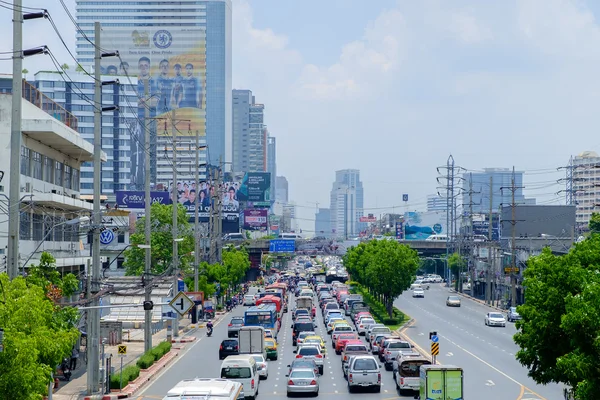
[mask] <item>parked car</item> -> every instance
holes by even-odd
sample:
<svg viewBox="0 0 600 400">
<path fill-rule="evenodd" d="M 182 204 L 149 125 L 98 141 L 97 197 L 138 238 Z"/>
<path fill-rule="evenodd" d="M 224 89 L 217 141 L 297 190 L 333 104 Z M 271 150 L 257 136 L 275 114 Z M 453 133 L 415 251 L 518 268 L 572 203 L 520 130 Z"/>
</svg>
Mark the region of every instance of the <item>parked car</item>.
<svg viewBox="0 0 600 400">
<path fill-rule="evenodd" d="M 373 388 L 375 392 L 379 393 L 381 390 L 381 371 L 379 365 L 374 357 L 369 355 L 356 355 L 351 361 L 348 368 L 348 389 L 350 393 L 354 392 L 354 388 L 361 387 Z"/>
<path fill-rule="evenodd" d="M 488 312 L 485 317 L 484 321 L 486 326 L 500 326 L 505 327 L 506 325 L 506 320 L 503 314 L 496 312 Z"/>
<path fill-rule="evenodd" d="M 508 310 L 507 318 L 509 322 L 514 322 L 514 321 L 522 319 L 522 318 L 518 312 L 517 311 L 516 307 L 510 307 L 509 312 Z"/>
</svg>

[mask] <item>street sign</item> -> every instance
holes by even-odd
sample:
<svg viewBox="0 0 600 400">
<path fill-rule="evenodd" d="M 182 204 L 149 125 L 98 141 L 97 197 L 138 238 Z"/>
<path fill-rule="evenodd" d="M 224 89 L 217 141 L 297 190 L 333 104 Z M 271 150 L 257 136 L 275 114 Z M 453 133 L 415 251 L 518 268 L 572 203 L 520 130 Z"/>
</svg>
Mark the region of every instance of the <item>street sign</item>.
<svg viewBox="0 0 600 400">
<path fill-rule="evenodd" d="M 439 341 L 439 337 L 437 335 L 433 335 L 431 338 L 431 341 L 434 343 L 438 343 Z"/>
<path fill-rule="evenodd" d="M 184 316 L 194 305 L 194 301 L 193 301 L 184 293 L 180 291 L 177 294 L 169 304 L 180 316 Z"/>
<path fill-rule="evenodd" d="M 431 353 L 434 357 L 435 356 L 439 355 L 439 343 L 432 342 L 431 345 Z"/>
<path fill-rule="evenodd" d="M 123 356 L 125 356 L 127 353 L 127 346 L 125 345 L 118 345 L 118 355 Z"/>
<path fill-rule="evenodd" d="M 284 240 L 279 239 L 277 240 L 271 240 L 270 243 L 270 247 L 269 251 L 272 252 L 276 252 L 291 253 L 295 252 L 295 241 L 292 239 L 282 239 Z"/>
<path fill-rule="evenodd" d="M 409 201 L 408 200 L 408 194 L 403 194 L 402 196 L 402 200 L 405 202 Z"/>
<path fill-rule="evenodd" d="M 510 273 L 518 274 L 519 272 L 519 268 L 517 267 L 511 268 L 513 267 L 506 267 L 504 268 L 505 274 L 512 274 Z"/>
</svg>

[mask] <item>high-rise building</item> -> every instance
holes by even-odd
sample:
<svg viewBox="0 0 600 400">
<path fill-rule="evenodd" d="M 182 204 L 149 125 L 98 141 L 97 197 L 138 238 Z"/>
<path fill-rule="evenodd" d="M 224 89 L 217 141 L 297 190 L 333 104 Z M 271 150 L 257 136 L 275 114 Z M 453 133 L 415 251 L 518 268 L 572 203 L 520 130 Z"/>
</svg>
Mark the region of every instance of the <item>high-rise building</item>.
<svg viewBox="0 0 600 400">
<path fill-rule="evenodd" d="M 325 237 L 327 238 L 332 237 L 331 220 L 331 212 L 329 208 L 319 208 L 315 216 L 315 228 L 314 237 Z"/>
<path fill-rule="evenodd" d="M 275 200 L 277 203 L 286 204 L 289 202 L 289 190 L 287 178 L 283 176 L 276 176 L 275 181 Z"/>
<path fill-rule="evenodd" d="M 277 155 L 276 142 L 276 138 L 272 136 L 267 136 L 267 170 L 270 174 L 270 181 L 271 192 L 270 190 L 271 198 L 270 198 L 271 202 L 275 201 L 277 188 L 276 185 L 276 175 L 277 171 L 276 164 Z"/>
<path fill-rule="evenodd" d="M 119 112 L 105 113 L 102 117 L 103 130 L 102 149 L 107 155 L 107 162 L 102 164 L 102 181 L 101 188 L 102 194 L 111 197 L 119 190 L 134 190 L 138 189 L 132 179 L 131 142 L 139 140 L 138 135 L 133 126 L 127 122 L 135 119 L 137 108 L 127 107 L 128 98 L 136 98 L 134 85 L 123 83 L 119 85 L 109 85 L 103 86 L 103 95 L 106 105 L 120 104 Z M 83 139 L 94 144 L 94 106 L 87 101 L 94 98 L 94 80 L 84 73 L 76 72 L 69 72 L 69 80 L 62 73 L 45 71 L 34 74 L 34 80 L 27 82 L 36 88 L 47 97 L 76 117 L 78 122 L 77 130 Z M 81 167 L 81 177 L 80 191 L 83 198 L 92 194 L 93 184 L 93 167 L 92 162 L 84 162 Z M 5 87 L 11 84 L 12 79 L 3 79 L 0 86 Z"/>
<path fill-rule="evenodd" d="M 207 163 L 214 165 L 231 162 L 231 85 L 232 19 L 231 0 L 166 0 L 158 2 L 123 2 L 119 0 L 78 0 L 76 18 L 81 29 L 77 33 L 77 59 L 86 69 L 94 65 L 94 21 L 101 21 L 101 49 L 119 51 L 120 57 L 107 57 L 102 59 L 102 70 L 108 75 L 118 75 L 120 82 L 134 86 L 138 96 L 131 96 L 126 105 L 138 109 L 137 115 L 128 122 L 141 139 L 131 143 L 131 170 L 133 186 L 138 187 L 144 180 L 144 149 L 150 147 L 152 181 L 158 185 L 169 184 L 173 169 L 173 150 L 177 151 L 177 169 L 181 180 L 193 179 L 195 174 L 196 136 L 201 136 L 201 145 L 208 145 L 202 151 Z M 147 122 L 151 130 L 151 144 L 146 146 L 143 139 L 143 127 Z M 173 145 L 173 134 L 178 145 Z"/>
<path fill-rule="evenodd" d="M 570 170 L 572 175 L 571 179 L 567 179 L 567 184 L 573 186 L 565 188 L 569 202 L 576 206 L 576 224 L 579 231 L 587 229 L 592 213 L 597 210 L 599 188 L 595 185 L 600 181 L 600 157 L 596 152 L 590 151 L 585 151 L 572 158 L 569 170 Z"/>
<path fill-rule="evenodd" d="M 358 235 L 363 228 L 365 224 L 360 222 L 360 217 L 363 216 L 364 198 L 363 186 L 360 180 L 360 171 L 355 169 L 347 169 L 336 171 L 336 179 L 333 183 L 330 198 L 331 225 L 331 229 L 336 231 L 334 236 L 348 238 Z"/>
<path fill-rule="evenodd" d="M 446 211 L 447 207 L 447 199 L 437 194 L 427 195 L 427 211 Z"/>
<path fill-rule="evenodd" d="M 264 122 L 264 105 L 255 103 L 255 98 L 250 90 L 237 90 L 233 90 L 232 99 L 233 152 L 233 171 L 238 172 L 261 172 L 266 170 L 267 150 L 267 131 Z"/>
<path fill-rule="evenodd" d="M 491 189 L 492 199 L 492 212 L 498 212 L 501 205 L 509 205 L 512 201 L 512 193 L 511 188 L 513 176 L 513 169 L 505 168 L 484 168 L 482 172 L 465 173 L 462 177 L 462 203 L 466 211 L 472 207 L 473 213 L 489 213 L 490 201 L 490 177 L 492 180 L 492 185 Z M 535 205 L 535 199 L 525 198 L 523 191 L 523 171 L 515 171 L 514 176 L 515 192 L 514 197 L 516 205 Z M 471 199 L 469 194 L 470 180 L 472 180 L 472 187 L 473 191 Z M 440 192 L 443 196 L 446 192 Z"/>
</svg>

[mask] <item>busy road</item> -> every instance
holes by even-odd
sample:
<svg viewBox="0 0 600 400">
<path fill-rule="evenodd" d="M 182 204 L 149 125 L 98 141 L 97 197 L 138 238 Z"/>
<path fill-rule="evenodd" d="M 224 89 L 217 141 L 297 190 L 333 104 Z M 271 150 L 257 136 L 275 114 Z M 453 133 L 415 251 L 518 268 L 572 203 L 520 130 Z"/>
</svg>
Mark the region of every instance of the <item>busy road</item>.
<svg viewBox="0 0 600 400">
<path fill-rule="evenodd" d="M 199 339 L 185 350 L 172 365 L 161 374 L 138 395 L 137 400 L 162 399 L 171 388 L 183 379 L 199 377 L 219 377 L 219 371 L 221 363 L 218 356 L 219 345 L 221 341 L 227 338 L 227 325 L 233 316 L 243 316 L 245 307 L 239 306 L 216 323 L 212 337 L 206 337 L 206 331 L 197 332 Z M 331 338 L 326 331 L 321 313 L 317 311 L 315 332 L 327 342 L 327 353 L 324 363 L 324 373 L 319 379 L 319 398 L 340 398 L 338 399 L 365 397 L 375 400 L 388 400 L 406 398 L 413 398 L 414 395 L 400 397 L 397 393 L 391 372 L 386 371 L 382 367 L 382 384 L 380 393 L 366 392 L 362 390 L 357 393 L 349 393 L 346 381 L 342 373 L 340 356 L 331 348 Z M 286 398 L 286 388 L 288 367 L 295 358 L 291 327 L 292 323 L 291 312 L 284 314 L 282 326 L 278 338 L 278 359 L 274 361 L 268 361 L 268 379 L 260 381 L 258 399 L 265 398 Z M 290 304 L 294 304 L 293 294 L 290 298 Z"/>
<path fill-rule="evenodd" d="M 461 307 L 447 307 L 446 302 L 447 297 L 453 294 L 442 284 L 431 284 L 423 298 L 412 298 L 412 291 L 408 290 L 395 302 L 395 306 L 410 315 L 416 321 L 403 332 L 420 347 L 429 353 L 430 347 L 429 333 L 435 331 L 439 337 L 440 351 L 437 359 L 440 363 L 461 366 L 464 370 L 465 398 L 472 398 L 476 395 L 489 400 L 525 399 L 542 399 L 553 400 L 562 398 L 562 387 L 555 384 L 544 386 L 538 385 L 527 376 L 527 370 L 514 358 L 518 348 L 511 337 L 516 333 L 514 322 L 507 322 L 505 327 L 491 327 L 484 324 L 485 314 L 494 310 L 482 304 L 461 296 Z"/>
</svg>

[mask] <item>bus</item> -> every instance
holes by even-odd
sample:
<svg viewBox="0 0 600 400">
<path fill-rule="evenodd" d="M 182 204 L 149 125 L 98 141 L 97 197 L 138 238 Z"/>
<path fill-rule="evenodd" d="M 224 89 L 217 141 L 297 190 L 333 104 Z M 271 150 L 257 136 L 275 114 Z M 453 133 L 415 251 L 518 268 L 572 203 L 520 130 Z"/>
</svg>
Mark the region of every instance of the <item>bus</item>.
<svg viewBox="0 0 600 400">
<path fill-rule="evenodd" d="M 271 303 L 265 303 L 257 306 L 250 307 L 245 311 L 244 318 L 244 326 L 260 326 L 266 329 L 270 329 L 275 337 L 276 338 L 282 322 L 279 320 L 276 305 Z"/>
<path fill-rule="evenodd" d="M 282 309 L 283 311 L 282 303 L 281 299 L 277 296 L 271 295 L 266 295 L 257 300 L 256 303 L 257 306 L 261 304 L 275 304 L 277 312 L 278 318 L 280 320 L 283 316 Z"/>
</svg>

